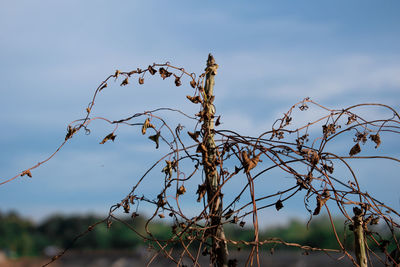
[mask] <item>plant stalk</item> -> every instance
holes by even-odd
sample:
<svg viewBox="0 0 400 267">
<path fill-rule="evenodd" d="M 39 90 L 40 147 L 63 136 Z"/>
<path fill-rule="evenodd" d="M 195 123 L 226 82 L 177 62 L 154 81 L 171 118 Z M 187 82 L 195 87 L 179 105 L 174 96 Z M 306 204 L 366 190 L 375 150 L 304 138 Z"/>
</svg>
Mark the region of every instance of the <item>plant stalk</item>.
<svg viewBox="0 0 400 267">
<path fill-rule="evenodd" d="M 214 139 L 214 120 L 215 108 L 213 104 L 214 96 L 213 91 L 215 82 L 214 78 L 217 72 L 218 65 L 215 62 L 213 55 L 209 54 L 207 62 L 204 92 L 203 111 L 203 123 L 202 127 L 203 137 L 203 143 L 206 149 L 203 153 L 203 166 L 206 178 L 207 198 L 209 205 L 210 226 L 209 235 L 212 241 L 212 250 L 210 256 L 210 258 L 214 265 L 220 267 L 228 267 L 228 250 L 223 227 L 221 224 L 222 212 L 222 201 L 223 197 L 219 190 L 220 180 L 217 169 L 217 156 L 216 145 Z"/>
<path fill-rule="evenodd" d="M 360 267 L 367 267 L 368 265 L 367 256 L 366 252 L 365 237 L 363 223 L 363 213 L 360 209 L 356 208 L 353 209 L 355 215 L 353 218 L 353 229 L 355 246 L 355 250 L 357 262 L 358 263 Z"/>
</svg>

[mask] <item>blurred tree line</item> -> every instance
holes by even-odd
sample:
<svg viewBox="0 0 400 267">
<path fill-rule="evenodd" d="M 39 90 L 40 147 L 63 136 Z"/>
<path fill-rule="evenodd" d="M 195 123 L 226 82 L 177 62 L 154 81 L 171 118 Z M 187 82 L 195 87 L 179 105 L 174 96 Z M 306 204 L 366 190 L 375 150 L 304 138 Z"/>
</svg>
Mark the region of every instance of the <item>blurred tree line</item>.
<svg viewBox="0 0 400 267">
<path fill-rule="evenodd" d="M 77 235 L 87 230 L 89 226 L 103 218 L 91 215 L 85 216 L 70 216 L 54 215 L 36 224 L 26 218 L 21 217 L 16 212 L 0 213 L 0 250 L 5 251 L 10 257 L 33 256 L 41 256 L 46 247 L 53 246 L 60 248 L 68 247 Z M 294 219 L 284 225 L 264 228 L 260 233 L 260 239 L 262 240 L 272 236 L 287 241 L 315 247 L 339 249 L 330 221 L 325 217 L 320 217 L 311 221 L 309 229 L 304 221 Z M 139 246 L 147 246 L 136 233 L 120 222 L 114 221 L 110 228 L 104 223 L 97 226 L 89 233 L 74 243 L 73 249 L 82 250 L 131 250 Z M 236 225 L 228 226 L 225 229 L 227 237 L 231 239 L 252 241 L 254 237 L 254 231 L 245 227 L 239 232 Z M 337 235 L 350 251 L 353 245 L 352 233 L 343 226 L 343 221 L 335 220 Z M 150 226 L 157 238 L 166 239 L 172 237 L 171 224 L 159 222 Z M 126 218 L 125 222 L 145 236 L 144 228 L 145 218 L 138 217 L 134 220 Z M 276 250 L 281 249 L 294 249 L 279 245 L 265 245 L 264 248 Z"/>
</svg>

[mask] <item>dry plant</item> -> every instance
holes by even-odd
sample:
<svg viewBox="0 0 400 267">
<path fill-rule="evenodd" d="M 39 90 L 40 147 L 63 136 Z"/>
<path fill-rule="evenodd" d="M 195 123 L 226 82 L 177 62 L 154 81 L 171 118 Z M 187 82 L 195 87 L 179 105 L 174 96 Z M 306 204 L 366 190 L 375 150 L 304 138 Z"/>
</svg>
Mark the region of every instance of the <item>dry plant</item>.
<svg viewBox="0 0 400 267">
<path fill-rule="evenodd" d="M 215 112 L 213 87 L 218 67 L 213 57 L 209 55 L 205 72 L 198 76 L 168 63 L 151 65 L 146 68 L 125 72 L 118 70 L 101 82 L 88 106 L 84 118 L 69 123 L 65 139 L 59 147 L 50 157 L 0 184 L 4 184 L 21 176 L 32 176 L 32 171 L 52 158 L 77 132 L 83 130 L 89 133 L 89 125 L 95 120 L 103 120 L 112 127 L 112 131 L 101 140 L 100 145 L 115 140 L 120 127 L 138 127 L 142 135 L 147 135 L 155 144 L 155 149 L 163 146 L 170 150 L 138 178 L 131 191 L 118 203 L 110 208 L 108 216 L 76 237 L 74 241 L 88 233 L 99 224 L 104 223 L 111 228 L 113 221 L 120 221 L 142 238 L 154 251 L 153 257 L 147 262 L 148 267 L 158 256 L 164 256 L 179 266 L 185 266 L 184 262 L 190 262 L 194 266 L 200 266 L 199 257 L 208 255 L 212 266 L 237 266 L 237 261 L 229 256 L 228 247 L 250 247 L 246 266 L 261 266 L 259 254 L 266 244 L 278 244 L 295 247 L 307 251 L 338 252 L 348 257 L 355 266 L 367 266 L 371 257 L 377 257 L 385 265 L 398 264 L 400 245 L 398 241 L 399 213 L 378 200 L 362 189 L 356 173 L 351 166 L 351 161 L 371 159 L 375 162 L 379 159 L 391 161 L 397 165 L 400 161 L 397 157 L 382 155 L 380 144 L 400 133 L 400 116 L 394 109 L 386 105 L 369 103 L 355 105 L 344 109 L 330 109 L 307 98 L 294 105 L 266 131 L 255 137 L 242 135 L 227 129 L 219 129 L 223 118 Z M 199 106 L 199 112 L 193 116 L 172 108 L 161 108 L 136 114 L 115 121 L 100 117 L 91 116 L 97 98 L 111 81 L 128 87 L 135 78 L 143 86 L 146 77 L 159 75 L 164 79 L 173 79 L 176 86 L 186 85 L 192 87 L 192 94 L 185 97 L 187 101 Z M 263 240 L 259 236 L 259 214 L 268 208 L 281 210 L 294 195 L 301 195 L 304 199 L 305 211 L 310 214 L 310 219 L 325 210 L 331 221 L 332 233 L 336 238 L 341 249 L 320 248 L 299 244 L 273 237 Z M 331 214 L 332 209 L 340 210 L 354 234 L 356 258 L 345 247 L 342 237 L 338 236 Z M 242 228 L 246 222 L 252 223 L 251 227 L 254 231 L 254 240 L 230 240 L 224 233 L 224 225 L 235 224 Z M 262 181 L 271 178 L 266 175 L 277 170 L 289 177 L 282 188 L 272 193 L 266 193 L 267 189 L 256 186 Z M 172 237 L 160 240 L 152 231 L 151 224 L 170 216 Z M 144 211 L 152 210 L 151 215 L 142 229 L 137 229 L 117 215 L 117 210 L 122 210 L 131 216 L 132 221 Z M 158 182 L 162 189 L 151 195 L 143 195 L 139 187 L 151 174 L 160 176 Z M 168 125 L 165 119 L 157 114 L 170 110 L 176 116 L 183 116 L 194 123 L 189 127 L 179 124 L 174 126 Z M 357 114 L 360 109 L 380 108 L 390 112 L 391 117 L 369 119 Z M 293 117 L 295 113 L 319 115 L 304 125 L 296 125 Z M 234 180 L 240 185 L 230 201 L 224 200 L 225 188 Z M 194 217 L 181 207 L 184 196 L 186 201 L 193 200 L 192 206 L 197 205 L 199 211 Z M 375 229 L 391 232 L 390 238 L 384 237 Z M 381 248 L 381 253 L 371 249 L 369 243 Z M 48 264 L 56 260 L 66 252 L 67 249 L 52 259 Z M 187 188 L 191 181 L 197 185 L 197 189 Z M 379 223 L 380 228 L 370 227 Z M 396 249 L 388 252 L 388 246 Z M 349 176 L 342 174 L 346 170 Z M 341 142 L 338 146 L 334 140 Z M 376 148 L 368 148 L 372 144 Z"/>
</svg>

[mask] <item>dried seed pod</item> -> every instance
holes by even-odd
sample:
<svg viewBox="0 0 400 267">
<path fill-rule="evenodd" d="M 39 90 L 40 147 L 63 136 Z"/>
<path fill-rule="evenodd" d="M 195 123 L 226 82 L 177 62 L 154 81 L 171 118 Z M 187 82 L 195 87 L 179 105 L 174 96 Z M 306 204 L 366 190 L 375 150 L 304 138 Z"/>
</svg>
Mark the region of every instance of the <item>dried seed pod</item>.
<svg viewBox="0 0 400 267">
<path fill-rule="evenodd" d="M 164 214 L 160 214 L 162 213 L 158 214 L 158 215 L 161 219 L 165 218 Z"/>
<path fill-rule="evenodd" d="M 143 77 L 139 77 L 138 82 L 138 83 L 142 85 L 143 83 L 144 85 L 144 78 Z"/>
<path fill-rule="evenodd" d="M 115 74 L 114 75 L 115 78 L 118 78 L 119 74 L 121 73 L 120 70 L 116 70 Z"/>
</svg>

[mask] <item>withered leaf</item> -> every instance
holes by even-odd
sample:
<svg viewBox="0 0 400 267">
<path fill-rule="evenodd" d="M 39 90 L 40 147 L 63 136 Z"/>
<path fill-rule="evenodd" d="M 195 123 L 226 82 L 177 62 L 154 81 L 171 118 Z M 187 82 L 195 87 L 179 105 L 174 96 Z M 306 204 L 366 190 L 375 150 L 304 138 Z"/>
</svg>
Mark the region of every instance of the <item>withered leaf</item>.
<svg viewBox="0 0 400 267">
<path fill-rule="evenodd" d="M 284 207 L 284 206 L 281 200 L 279 200 L 275 203 L 275 207 L 277 211 L 278 211 Z"/>
<path fill-rule="evenodd" d="M 328 201 L 330 197 L 330 195 L 329 191 L 324 190 L 322 194 L 317 196 L 316 198 L 317 202 L 317 206 L 314 211 L 313 214 L 313 215 L 317 215 L 319 214 L 322 207 Z"/>
<path fill-rule="evenodd" d="M 380 146 L 381 142 L 380 136 L 378 132 L 376 135 L 372 135 L 371 133 L 370 138 L 376 145 L 375 148 L 378 148 Z"/>
<path fill-rule="evenodd" d="M 113 134 L 115 133 L 111 133 L 109 134 L 105 137 L 104 138 L 100 143 L 101 144 L 103 144 L 109 140 L 110 140 L 114 141 L 116 136 L 116 135 Z"/>
<path fill-rule="evenodd" d="M 315 166 L 319 161 L 319 156 L 317 151 L 310 149 L 303 149 L 302 151 L 305 155 L 305 157 L 311 164 Z"/>
<path fill-rule="evenodd" d="M 304 102 L 300 107 L 299 105 L 299 109 L 302 111 L 307 110 L 309 108 L 308 105 L 307 106 Z"/>
<path fill-rule="evenodd" d="M 175 85 L 178 87 L 182 84 L 179 76 L 176 76 L 175 79 Z"/>
<path fill-rule="evenodd" d="M 162 173 L 163 172 L 171 178 L 172 177 L 173 167 L 173 163 L 171 161 L 165 160 L 166 164 L 166 166 L 162 169 Z"/>
<path fill-rule="evenodd" d="M 148 70 L 152 76 L 153 75 L 158 71 L 156 70 L 151 66 L 149 64 L 148 69 Z"/>
<path fill-rule="evenodd" d="M 183 195 L 186 191 L 186 188 L 182 185 L 178 188 L 177 193 L 178 197 L 179 195 Z"/>
<path fill-rule="evenodd" d="M 350 125 L 352 122 L 356 121 L 357 118 L 355 114 L 352 114 L 352 115 L 348 117 L 348 121 L 347 121 L 346 125 Z"/>
<path fill-rule="evenodd" d="M 332 166 L 326 165 L 328 164 L 323 164 L 323 169 L 330 173 L 331 175 L 333 173 L 334 169 L 333 164 Z"/>
<path fill-rule="evenodd" d="M 195 86 L 197 85 L 195 80 L 192 80 L 190 83 L 191 87 L 193 88 L 197 87 Z"/>
<path fill-rule="evenodd" d="M 285 126 L 289 125 L 292 120 L 292 117 L 286 116 L 285 119 Z"/>
<path fill-rule="evenodd" d="M 220 117 L 222 116 L 218 116 L 216 122 L 215 121 L 215 126 L 219 126 L 221 124 L 220 121 Z"/>
<path fill-rule="evenodd" d="M 349 153 L 350 157 L 351 156 L 355 155 L 361 152 L 361 149 L 359 143 L 358 143 L 352 147 Z"/>
<path fill-rule="evenodd" d="M 125 213 L 129 213 L 130 209 L 130 206 L 128 202 L 126 201 L 123 205 L 124 211 Z"/>
<path fill-rule="evenodd" d="M 236 174 L 242 169 L 240 168 L 236 166 L 235 165 L 235 169 L 234 173 Z"/>
<path fill-rule="evenodd" d="M 224 216 L 225 220 L 227 220 L 233 215 L 234 211 L 235 210 L 229 209 Z"/>
<path fill-rule="evenodd" d="M 331 124 L 321 126 L 323 127 L 323 131 L 324 137 L 327 137 L 331 135 L 331 134 L 335 134 L 336 133 L 336 129 L 339 128 L 334 124 L 333 123 Z"/>
<path fill-rule="evenodd" d="M 91 110 L 88 106 L 86 109 L 87 114 L 88 112 L 89 114 Z"/>
<path fill-rule="evenodd" d="M 142 85 L 143 83 L 144 85 L 144 78 L 143 77 L 139 77 L 138 82 L 138 83 Z"/>
<path fill-rule="evenodd" d="M 68 126 L 67 131 L 66 138 L 65 136 L 65 141 L 71 138 L 72 138 L 73 134 L 77 132 L 77 129 L 70 126 Z"/>
<path fill-rule="evenodd" d="M 158 214 L 158 215 L 161 219 L 165 218 L 164 214 L 160 214 L 162 213 Z"/>
<path fill-rule="evenodd" d="M 242 221 L 238 224 L 242 227 L 244 227 L 245 223 L 246 222 Z"/>
<path fill-rule="evenodd" d="M 128 73 L 128 75 L 129 77 L 134 74 L 138 72 L 135 70 L 131 71 Z"/>
<path fill-rule="evenodd" d="M 207 150 L 204 144 L 202 143 L 200 144 L 199 144 L 196 150 L 196 153 L 206 153 L 207 151 Z"/>
<path fill-rule="evenodd" d="M 188 131 L 188 134 L 194 141 L 199 142 L 198 138 L 200 134 L 200 131 L 197 131 L 194 133 Z"/>
<path fill-rule="evenodd" d="M 119 74 L 121 73 L 120 70 L 116 70 L 115 74 L 114 75 L 115 78 L 118 78 Z"/>
<path fill-rule="evenodd" d="M 105 83 L 99 88 L 99 92 L 100 91 L 107 87 L 107 83 Z"/>
<path fill-rule="evenodd" d="M 368 133 L 366 132 L 358 132 L 355 134 L 356 138 L 354 141 L 356 142 L 360 141 L 364 144 L 366 143 L 367 139 L 367 137 Z"/>
<path fill-rule="evenodd" d="M 308 189 L 309 187 L 308 183 L 307 181 L 302 179 L 301 176 L 295 176 L 296 180 L 296 184 L 300 187 L 300 191 L 302 189 Z"/>
<path fill-rule="evenodd" d="M 22 172 L 21 176 L 25 176 L 26 175 L 31 178 L 32 178 L 32 175 L 30 170 L 26 170 Z"/>
<path fill-rule="evenodd" d="M 172 73 L 167 71 L 167 70 L 162 67 L 159 69 L 160 76 L 164 79 L 165 79 L 171 76 L 172 74 Z"/>
<path fill-rule="evenodd" d="M 144 123 L 142 127 L 142 133 L 143 135 L 146 134 L 146 130 L 149 128 L 155 128 L 155 126 L 150 123 L 150 119 L 148 118 L 147 118 Z"/>
<path fill-rule="evenodd" d="M 252 157 L 254 158 L 249 158 L 249 157 L 246 151 L 243 151 L 242 154 L 243 166 L 246 173 L 248 173 L 251 169 L 255 168 L 260 160 L 260 154 L 257 154 L 259 155 Z"/>
<path fill-rule="evenodd" d="M 201 96 L 197 96 L 193 97 L 188 95 L 186 97 L 193 103 L 198 104 L 196 103 L 201 103 L 202 101 L 200 97 Z"/>
<path fill-rule="evenodd" d="M 232 220 L 229 222 L 236 224 L 239 220 L 238 216 L 234 216 Z"/>
<path fill-rule="evenodd" d="M 380 218 L 378 217 L 376 217 L 372 219 L 370 223 L 370 225 L 375 225 L 379 223 Z"/>
<path fill-rule="evenodd" d="M 159 142 L 160 132 L 157 132 L 156 135 L 149 136 L 148 138 L 156 143 L 156 149 L 160 148 L 159 147 Z"/>
<path fill-rule="evenodd" d="M 202 185 L 198 185 L 198 190 L 197 188 L 196 194 L 198 194 L 198 197 L 197 202 L 200 202 L 202 198 L 203 198 L 206 193 L 206 185 L 204 184 L 200 184 Z"/>
<path fill-rule="evenodd" d="M 162 208 L 167 202 L 165 200 L 162 195 L 163 194 L 160 194 L 156 197 L 158 197 L 158 201 L 157 203 L 158 207 Z"/>
<path fill-rule="evenodd" d="M 129 83 L 128 78 L 125 78 L 120 85 L 120 86 L 124 86 L 128 84 Z"/>
</svg>

